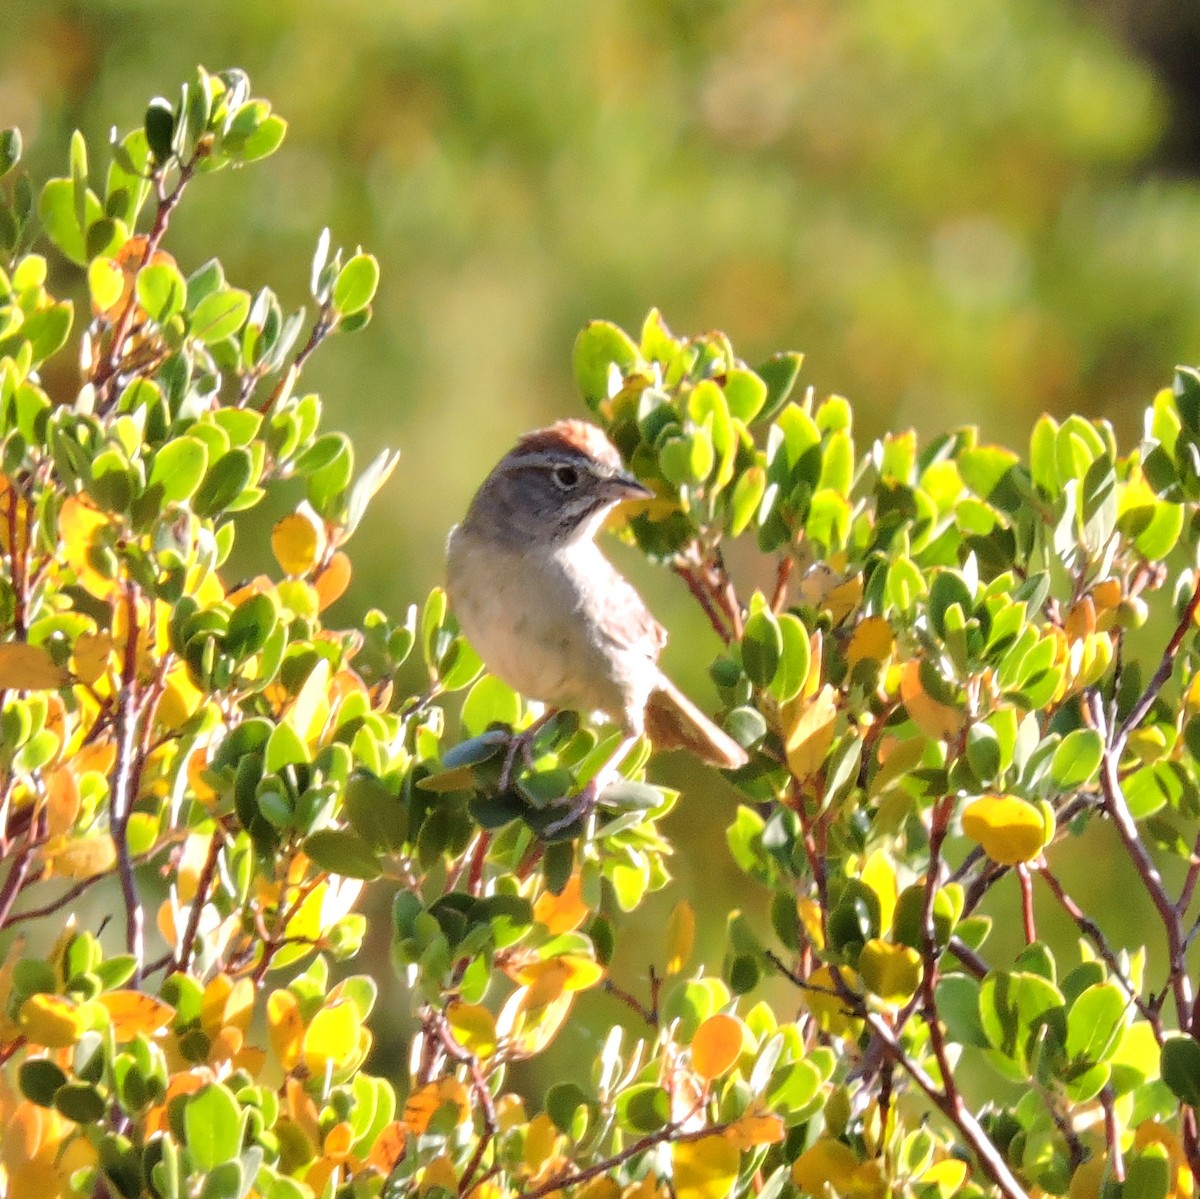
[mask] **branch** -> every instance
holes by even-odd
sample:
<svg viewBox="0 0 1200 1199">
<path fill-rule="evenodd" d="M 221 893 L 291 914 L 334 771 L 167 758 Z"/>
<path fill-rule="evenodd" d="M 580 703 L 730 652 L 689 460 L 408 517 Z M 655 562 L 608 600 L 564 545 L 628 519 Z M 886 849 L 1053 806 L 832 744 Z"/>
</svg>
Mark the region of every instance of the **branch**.
<svg viewBox="0 0 1200 1199">
<path fill-rule="evenodd" d="M 1159 915 L 1166 933 L 1170 962 L 1168 982 L 1173 992 L 1181 1029 L 1188 1027 L 1192 1004 L 1191 985 L 1188 976 L 1181 915 L 1168 897 L 1161 875 L 1141 840 L 1122 790 L 1118 774 L 1118 761 L 1126 733 L 1108 728 L 1099 695 L 1092 691 L 1086 698 L 1096 728 L 1105 736 L 1106 745 L 1101 766 L 1101 781 L 1105 807 L 1117 830 L 1119 837 Z M 1200 585 L 1193 598 L 1200 602 Z M 1173 643 L 1182 638 L 1177 628 L 1177 636 L 1172 638 Z M 1194 611 L 1195 605 L 1189 605 L 1189 611 Z M 1145 694 L 1150 694 L 1153 682 Z"/>
<path fill-rule="evenodd" d="M 173 959 L 174 969 L 184 971 L 188 968 L 197 936 L 203 908 L 207 901 L 207 893 L 212 883 L 216 869 L 221 848 L 221 829 L 218 825 L 213 832 L 205 861 L 197 881 L 195 894 L 189 909 L 188 921 L 184 933 Z"/>
<path fill-rule="evenodd" d="M 1176 659 L 1184 638 L 1193 625 L 1200 603 L 1200 573 L 1198 573 L 1192 594 L 1168 643 L 1155 673 L 1121 725 L 1112 742 L 1118 753 L 1122 750 L 1131 732 L 1141 723 L 1172 674 Z"/>
</svg>

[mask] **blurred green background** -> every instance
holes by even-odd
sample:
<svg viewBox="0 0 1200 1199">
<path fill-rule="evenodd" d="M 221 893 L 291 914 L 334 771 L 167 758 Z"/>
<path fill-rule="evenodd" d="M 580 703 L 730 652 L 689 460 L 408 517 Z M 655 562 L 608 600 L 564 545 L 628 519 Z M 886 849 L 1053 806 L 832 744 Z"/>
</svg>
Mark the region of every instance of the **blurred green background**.
<svg viewBox="0 0 1200 1199">
<path fill-rule="evenodd" d="M 219 254 L 233 284 L 275 287 L 287 307 L 305 303 L 309 257 L 320 227 L 379 256 L 384 275 L 371 326 L 322 348 L 306 377 L 367 462 L 384 444 L 403 448 L 401 466 L 351 546 L 356 584 L 331 615 L 351 623 L 371 604 L 397 614 L 440 579 L 443 539 L 489 466 L 525 428 L 583 410 L 570 378 L 570 343 L 585 320 L 601 316 L 635 328 L 654 304 L 678 332 L 724 328 L 750 364 L 783 347 L 806 351 L 805 381 L 853 400 L 861 439 L 911 424 L 927 435 L 959 423 L 980 423 L 985 437 L 1023 447 L 1040 411 L 1109 416 L 1129 445 L 1145 405 L 1178 361 L 1200 360 L 1200 96 L 1193 66 L 1200 47 L 1200 8 L 1177 0 L 557 0 L 214 0 L 188 5 L 151 0 L 4 0 L 0 29 L 0 124 L 22 127 L 34 176 L 64 173 L 69 130 L 79 126 L 96 142 L 138 124 L 151 95 L 174 95 L 196 66 L 241 66 L 291 125 L 283 150 L 264 164 L 199 180 L 175 217 L 166 245 L 186 271 Z M 632 564 L 653 605 L 675 634 L 670 670 L 703 694 L 702 657 L 680 646 L 704 631 L 673 578 Z M 696 798 L 712 776 L 686 776 L 704 816 L 677 862 L 681 893 L 694 895 L 723 869 L 727 805 Z M 1076 881 L 1084 906 L 1108 885 L 1096 869 Z M 265 561 L 265 530 L 242 551 Z M 664 909 L 649 909 L 643 924 L 660 927 Z M 62 277 L 58 287 L 82 293 L 81 279 Z"/>
</svg>

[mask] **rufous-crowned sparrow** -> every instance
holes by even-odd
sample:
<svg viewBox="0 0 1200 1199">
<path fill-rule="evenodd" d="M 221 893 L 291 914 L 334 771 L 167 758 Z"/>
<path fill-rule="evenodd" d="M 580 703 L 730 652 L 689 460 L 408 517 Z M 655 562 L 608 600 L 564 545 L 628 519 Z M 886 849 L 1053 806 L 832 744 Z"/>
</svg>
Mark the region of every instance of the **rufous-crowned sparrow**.
<svg viewBox="0 0 1200 1199">
<path fill-rule="evenodd" d="M 656 662 L 667 636 L 630 583 L 606 560 L 594 540 L 607 513 L 623 500 L 648 498 L 654 494 L 624 469 L 617 450 L 599 428 L 580 420 L 565 420 L 523 436 L 481 484 L 462 523 L 451 531 L 448 547 L 448 593 L 462 628 L 490 671 L 520 693 L 557 709 L 603 713 L 619 724 L 625 735 L 610 760 L 547 831 L 559 831 L 588 811 L 638 737 L 644 733 L 660 748 L 684 747 L 708 763 L 730 770 L 746 764 L 747 752 L 703 714 L 662 672 Z"/>
</svg>

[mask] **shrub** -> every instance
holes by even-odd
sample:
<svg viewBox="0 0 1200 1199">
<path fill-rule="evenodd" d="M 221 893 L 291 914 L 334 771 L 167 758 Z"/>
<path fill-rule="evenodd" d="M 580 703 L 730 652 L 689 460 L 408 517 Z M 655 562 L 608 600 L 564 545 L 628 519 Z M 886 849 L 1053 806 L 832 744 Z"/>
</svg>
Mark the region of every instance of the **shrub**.
<svg viewBox="0 0 1200 1199">
<path fill-rule="evenodd" d="M 891 434 L 858 455 L 846 400 L 795 394 L 800 356 L 786 353 L 750 370 L 720 333 L 680 339 L 652 312 L 636 340 L 600 321 L 579 335 L 574 369 L 587 406 L 655 494 L 619 533 L 682 575 L 721 641 L 712 669 L 729 729 L 753 754 L 731 780 L 743 799 L 727 835 L 733 866 L 769 895 L 770 926 L 734 912 L 719 974 L 692 965 L 695 909 L 678 900 L 647 987 L 612 976 L 612 952 L 631 912 L 671 882 L 661 820 L 679 795 L 644 780 L 648 746 L 583 827 L 550 835 L 557 800 L 584 785 L 618 734 L 568 713 L 549 721 L 509 790 L 498 790 L 507 731 L 533 718 L 524 700 L 484 673 L 437 589 L 398 621 L 372 611 L 352 630 L 326 628 L 321 615 L 350 581 L 345 543 L 396 461 L 385 451 L 357 476 L 348 439 L 320 429 L 321 401 L 299 386 L 309 357 L 327 337 L 365 324 L 379 274 L 373 257 L 317 242 L 311 318 L 228 283 L 216 258 L 185 272 L 164 247 L 173 210 L 205 173 L 269 155 L 286 129 L 240 72 L 198 73 L 175 104 L 154 100 L 141 128 L 114 142 L 102 183 L 82 138 L 72 138 L 69 176 L 32 188 L 14 130 L 0 137 L 0 629 L 0 933 L 0 1144 L 6 1193 L 233 1197 L 353 1194 L 777 1196 L 799 1194 L 1188 1195 L 1199 1164 L 1200 1026 L 1187 956 L 1195 931 L 1200 691 L 1196 685 L 1200 474 L 1200 374 L 1182 369 L 1149 408 L 1142 442 L 1123 456 L 1104 422 L 1039 420 L 1025 458 L 960 429 L 921 447 L 912 433 Z M 418 1022 L 408 1069 L 387 1080 L 366 1072 L 376 985 L 367 974 L 330 980 L 330 962 L 354 958 L 366 928 L 358 906 L 370 888 L 394 894 L 392 951 Z M 1068 892 L 1061 867 L 1092 852 L 1098 825 L 1108 825 L 1130 866 L 1121 883 L 1153 905 L 1156 938 L 1134 949 Z M 623 998 L 630 1025 L 593 1038 L 590 1078 L 519 1097 L 505 1081 L 512 1065 L 542 1054 L 595 986 Z M 305 497 L 273 527 L 271 571 L 232 586 L 224 570 L 244 513 L 274 488 Z M 64 258 L 86 272 L 91 311 L 84 319 L 48 289 Z M 1064 913 L 1071 937 L 1044 930 L 1033 900 L 1038 890 Z M 747 596 L 726 561 L 737 563 L 774 583 Z M 414 653 L 424 666 L 420 688 L 399 686 L 397 670 Z M 117 946 L 93 898 L 115 889 Z M 1023 931 L 1015 954 L 991 933 L 996 917 Z"/>
</svg>

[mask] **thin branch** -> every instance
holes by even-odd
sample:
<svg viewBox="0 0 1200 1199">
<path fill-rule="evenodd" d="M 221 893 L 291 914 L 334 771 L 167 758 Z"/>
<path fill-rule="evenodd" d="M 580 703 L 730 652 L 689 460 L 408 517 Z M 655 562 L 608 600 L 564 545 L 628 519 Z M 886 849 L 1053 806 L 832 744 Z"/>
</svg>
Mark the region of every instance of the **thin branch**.
<svg viewBox="0 0 1200 1199">
<path fill-rule="evenodd" d="M 1176 659 L 1184 638 L 1193 626 L 1200 603 L 1200 574 L 1198 572 L 1192 594 L 1166 647 L 1157 669 L 1144 690 L 1129 712 L 1112 741 L 1118 752 L 1122 751 L 1131 732 L 1138 727 L 1158 697 L 1173 671 Z"/>
<path fill-rule="evenodd" d="M 1061 883 L 1044 863 L 1037 872 L 1043 883 L 1102 959 L 1115 979 L 1120 983 L 1139 1012 L 1151 1025 L 1160 1044 L 1162 1040 L 1161 1023 L 1156 1014 L 1150 1011 L 1125 974 L 1115 953 L 1099 926 L 1078 905 L 1065 891 Z"/>
<path fill-rule="evenodd" d="M 1123 734 L 1106 728 L 1102 704 L 1098 695 L 1093 691 L 1087 699 L 1095 726 L 1105 735 L 1106 745 L 1101 766 L 1101 781 L 1105 807 L 1144 887 L 1153 902 L 1165 929 L 1169 955 L 1168 983 L 1174 995 L 1180 1028 L 1187 1028 L 1191 1015 L 1192 1001 L 1191 984 L 1188 975 L 1182 923 L 1179 913 L 1168 897 L 1161 875 L 1141 840 L 1123 792 L 1118 775 L 1118 760 L 1123 743 Z"/>
<path fill-rule="evenodd" d="M 207 896 L 215 874 L 222 845 L 221 830 L 219 826 L 214 829 L 204 864 L 196 883 L 196 891 L 189 909 L 188 919 L 184 934 L 178 946 L 173 960 L 175 969 L 184 971 L 188 969 L 198 932 L 203 909 L 207 901 Z"/>
<path fill-rule="evenodd" d="M 1033 944 L 1037 939 L 1037 934 L 1032 882 L 1029 871 L 1025 864 L 1021 863 L 1016 868 L 1021 893 L 1023 926 L 1026 943 Z"/>
<path fill-rule="evenodd" d="M 116 717 L 116 734 L 117 752 L 110 798 L 110 829 L 116 851 L 117 865 L 126 913 L 126 947 L 137 963 L 133 981 L 134 988 L 139 984 L 144 955 L 143 914 L 134 876 L 128 841 L 128 826 L 137 785 L 136 767 L 138 711 L 137 676 L 137 650 L 139 634 L 136 591 L 133 582 L 127 581 L 124 587 L 126 621 L 124 654 Z"/>
</svg>

